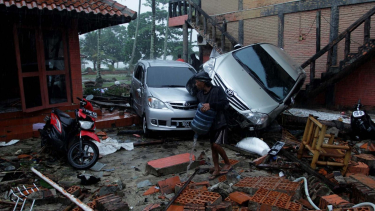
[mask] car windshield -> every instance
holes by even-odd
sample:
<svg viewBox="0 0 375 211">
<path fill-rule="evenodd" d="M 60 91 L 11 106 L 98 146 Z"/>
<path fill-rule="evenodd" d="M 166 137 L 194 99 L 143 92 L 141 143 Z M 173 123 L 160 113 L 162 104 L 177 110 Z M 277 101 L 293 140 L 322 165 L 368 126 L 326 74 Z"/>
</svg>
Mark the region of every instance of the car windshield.
<svg viewBox="0 0 375 211">
<path fill-rule="evenodd" d="M 195 73 L 195 72 L 193 68 L 183 67 L 149 67 L 147 73 L 147 83 L 148 87 L 185 87 L 187 82 Z"/>
<path fill-rule="evenodd" d="M 234 58 L 239 62 L 254 80 L 258 82 L 267 93 L 276 101 L 280 103 L 286 97 L 293 87 L 295 81 L 282 67 L 278 62 L 259 45 L 253 45 L 233 53 Z M 280 52 L 282 54 L 286 53 Z"/>
</svg>

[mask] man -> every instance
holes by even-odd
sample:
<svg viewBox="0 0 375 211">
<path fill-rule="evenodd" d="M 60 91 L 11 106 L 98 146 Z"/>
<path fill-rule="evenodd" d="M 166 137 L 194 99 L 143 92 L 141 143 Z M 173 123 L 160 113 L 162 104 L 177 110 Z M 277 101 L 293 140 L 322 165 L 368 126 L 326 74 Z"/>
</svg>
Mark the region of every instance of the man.
<svg viewBox="0 0 375 211">
<path fill-rule="evenodd" d="M 202 104 L 201 111 L 205 112 L 211 109 L 216 111 L 216 116 L 213 122 L 209 132 L 212 154 L 212 159 L 214 164 L 214 168 L 212 174 L 209 178 L 209 180 L 215 179 L 217 176 L 228 173 L 232 168 L 230 164 L 229 160 L 224 150 L 221 146 L 221 144 L 225 144 L 227 141 L 227 127 L 225 115 L 224 113 L 226 108 L 229 106 L 229 102 L 224 91 L 221 87 L 212 85 L 211 80 L 207 72 L 202 71 L 196 74 L 195 78 L 196 82 L 196 86 L 198 89 L 197 97 L 198 101 Z M 225 164 L 221 170 L 219 164 L 219 154 L 223 159 Z"/>
<path fill-rule="evenodd" d="M 191 66 L 193 66 L 195 70 L 199 71 L 200 61 L 197 59 L 195 54 L 193 53 L 190 55 L 191 59 Z"/>
<path fill-rule="evenodd" d="M 185 60 L 181 58 L 181 54 L 178 54 L 178 57 L 176 61 L 186 62 L 185 61 Z"/>
</svg>

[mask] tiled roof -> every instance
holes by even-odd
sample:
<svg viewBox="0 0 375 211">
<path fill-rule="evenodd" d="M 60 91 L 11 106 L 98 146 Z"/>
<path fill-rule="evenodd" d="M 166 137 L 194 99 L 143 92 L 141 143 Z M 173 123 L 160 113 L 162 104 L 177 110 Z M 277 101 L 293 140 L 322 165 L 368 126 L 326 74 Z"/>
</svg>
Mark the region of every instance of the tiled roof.
<svg viewBox="0 0 375 211">
<path fill-rule="evenodd" d="M 137 14 L 135 11 L 131 10 L 125 6 L 120 4 L 115 1 L 109 0 L 0 0 L 0 6 L 3 5 L 7 7 L 13 7 L 33 9 L 37 9 L 41 10 L 46 9 L 50 10 L 67 11 L 75 11 L 79 13 L 83 12 L 89 14 L 89 13 L 106 15 L 122 17 L 120 16 L 130 17 L 131 19 L 135 19 Z"/>
</svg>

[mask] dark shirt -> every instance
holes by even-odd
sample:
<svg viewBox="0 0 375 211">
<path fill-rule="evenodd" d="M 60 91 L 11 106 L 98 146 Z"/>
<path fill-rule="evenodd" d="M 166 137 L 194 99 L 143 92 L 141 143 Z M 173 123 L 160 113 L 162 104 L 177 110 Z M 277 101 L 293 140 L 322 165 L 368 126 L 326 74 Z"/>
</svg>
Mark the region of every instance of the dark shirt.
<svg viewBox="0 0 375 211">
<path fill-rule="evenodd" d="M 217 112 L 215 119 L 211 127 L 211 130 L 216 130 L 221 128 L 224 126 L 226 126 L 225 109 L 227 109 L 229 105 L 229 102 L 224 91 L 221 87 L 216 86 L 212 86 L 209 92 L 208 93 L 204 93 L 204 92 L 205 91 L 201 90 L 197 93 L 197 98 L 199 102 L 203 104 L 205 103 L 209 103 L 211 109 Z"/>
</svg>

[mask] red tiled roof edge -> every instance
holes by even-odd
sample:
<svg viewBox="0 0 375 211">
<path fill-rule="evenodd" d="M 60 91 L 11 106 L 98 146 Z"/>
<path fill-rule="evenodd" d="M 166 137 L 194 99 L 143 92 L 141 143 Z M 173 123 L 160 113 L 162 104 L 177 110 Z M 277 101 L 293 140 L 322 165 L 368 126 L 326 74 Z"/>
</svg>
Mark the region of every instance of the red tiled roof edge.
<svg viewBox="0 0 375 211">
<path fill-rule="evenodd" d="M 133 21 L 137 16 L 137 12 L 130 9 L 126 6 L 120 4 L 115 1 L 111 0 L 90 0 L 86 1 L 78 0 L 0 0 L 0 5 L 5 5 L 6 7 L 10 7 L 14 6 L 20 8 L 24 7 L 30 9 L 36 8 L 41 10 L 44 9 L 53 10 L 55 9 L 60 11 L 64 10 L 80 12 L 90 13 L 114 16 L 114 15 L 121 16 L 130 17 Z"/>
</svg>

